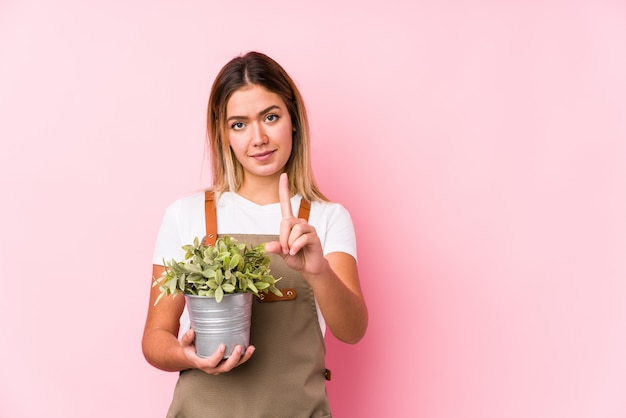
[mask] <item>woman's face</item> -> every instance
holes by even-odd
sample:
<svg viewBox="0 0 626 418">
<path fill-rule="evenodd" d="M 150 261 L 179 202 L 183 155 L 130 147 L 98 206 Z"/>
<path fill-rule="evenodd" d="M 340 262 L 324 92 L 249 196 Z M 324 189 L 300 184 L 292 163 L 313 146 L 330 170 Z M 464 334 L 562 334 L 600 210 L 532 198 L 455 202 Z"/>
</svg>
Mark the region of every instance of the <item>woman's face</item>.
<svg viewBox="0 0 626 418">
<path fill-rule="evenodd" d="M 280 96 L 258 85 L 251 84 L 237 90 L 231 95 L 226 107 L 226 138 L 234 154 L 243 167 L 244 171 L 244 182 L 254 177 L 279 176 L 291 155 L 293 130 L 291 120 L 286 106 Z"/>
</svg>

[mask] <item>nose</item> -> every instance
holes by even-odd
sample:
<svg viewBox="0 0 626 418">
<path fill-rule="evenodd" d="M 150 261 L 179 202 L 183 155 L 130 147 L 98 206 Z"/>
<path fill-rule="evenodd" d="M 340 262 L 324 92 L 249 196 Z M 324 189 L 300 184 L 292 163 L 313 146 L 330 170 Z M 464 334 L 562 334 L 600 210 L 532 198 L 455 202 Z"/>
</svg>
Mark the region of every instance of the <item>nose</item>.
<svg viewBox="0 0 626 418">
<path fill-rule="evenodd" d="M 252 144 L 255 146 L 259 146 L 267 143 L 268 142 L 268 138 L 264 129 L 261 123 L 257 122 L 253 124 L 252 135 L 253 135 L 252 140 Z"/>
</svg>

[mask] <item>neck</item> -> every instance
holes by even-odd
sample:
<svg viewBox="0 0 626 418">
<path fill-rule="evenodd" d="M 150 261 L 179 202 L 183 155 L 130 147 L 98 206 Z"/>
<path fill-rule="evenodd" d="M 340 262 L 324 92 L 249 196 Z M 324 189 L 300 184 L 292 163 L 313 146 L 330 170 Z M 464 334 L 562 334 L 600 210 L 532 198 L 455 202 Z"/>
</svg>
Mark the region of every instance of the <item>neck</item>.
<svg viewBox="0 0 626 418">
<path fill-rule="evenodd" d="M 280 172 L 275 176 L 267 176 L 259 177 L 245 176 L 244 179 L 243 184 L 237 192 L 241 196 L 259 205 L 263 205 L 276 203 L 280 201 L 279 194 L 279 180 Z"/>
</svg>

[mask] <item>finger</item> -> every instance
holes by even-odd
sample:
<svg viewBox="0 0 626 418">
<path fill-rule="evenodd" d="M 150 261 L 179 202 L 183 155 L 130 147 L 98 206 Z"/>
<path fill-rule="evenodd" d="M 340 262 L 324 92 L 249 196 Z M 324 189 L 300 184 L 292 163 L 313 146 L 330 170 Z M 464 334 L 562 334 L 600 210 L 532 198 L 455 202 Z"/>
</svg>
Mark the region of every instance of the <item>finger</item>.
<svg viewBox="0 0 626 418">
<path fill-rule="evenodd" d="M 235 367 L 240 364 L 240 360 L 244 357 L 245 352 L 243 346 L 237 345 L 233 350 L 229 357 L 216 367 L 216 371 L 214 371 L 218 373 L 227 372 L 231 370 Z"/>
<path fill-rule="evenodd" d="M 271 253 L 279 254 L 282 253 L 282 247 L 279 241 L 273 241 L 265 244 L 265 251 Z"/>
<path fill-rule="evenodd" d="M 244 363 L 251 357 L 255 350 L 255 346 L 249 345 L 245 351 L 243 347 L 242 347 L 237 356 L 237 361 L 235 365 L 233 367 L 239 366 L 240 365 Z"/>
<path fill-rule="evenodd" d="M 215 352 L 208 357 L 199 357 L 197 353 L 196 354 L 203 364 L 203 366 L 216 367 L 222 361 L 225 351 L 226 347 L 224 343 L 221 343 L 218 347 Z"/>
<path fill-rule="evenodd" d="M 289 248 L 289 255 L 295 255 L 306 246 L 311 243 L 311 239 L 312 237 L 310 233 L 303 232 L 301 228 L 294 227 L 288 244 Z"/>
<path fill-rule="evenodd" d="M 255 347 L 253 346 L 249 346 L 240 358 L 240 359 L 236 366 L 239 366 L 248 361 L 254 352 L 255 351 Z"/>
<path fill-rule="evenodd" d="M 281 212 L 283 219 L 289 219 L 294 217 L 291 205 L 288 177 L 286 173 L 282 173 L 280 177 L 279 186 L 279 195 L 281 208 Z"/>
<path fill-rule="evenodd" d="M 249 346 L 245 352 L 243 356 L 240 360 L 239 364 L 242 364 L 246 362 L 251 357 L 255 350 L 255 347 L 253 346 Z"/>
<path fill-rule="evenodd" d="M 220 364 L 222 362 L 226 347 L 225 344 L 221 343 L 212 355 L 208 357 L 199 357 L 194 347 L 188 346 L 182 346 L 186 356 L 195 363 L 195 368 L 201 369 L 208 373 L 213 373 Z"/>
<path fill-rule="evenodd" d="M 226 348 L 226 345 L 223 343 L 221 343 L 213 354 L 207 358 L 206 358 L 213 366 L 211 367 L 217 367 L 217 366 L 222 360 L 224 356 Z"/>
<path fill-rule="evenodd" d="M 281 233 L 285 235 L 286 240 L 284 244 L 281 240 L 281 244 L 286 248 L 287 248 L 291 251 L 293 245 L 300 236 L 307 233 L 307 227 L 308 225 L 305 220 L 296 218 L 294 218 L 290 220 L 283 220 L 281 224 Z M 293 255 L 294 253 L 290 253 Z M 282 234 L 281 237 L 282 240 Z"/>
<path fill-rule="evenodd" d="M 289 252 L 289 244 L 291 233 L 292 227 L 292 223 L 290 219 L 283 219 L 280 225 L 279 240 L 282 250 L 283 255 L 287 255 Z"/>
</svg>

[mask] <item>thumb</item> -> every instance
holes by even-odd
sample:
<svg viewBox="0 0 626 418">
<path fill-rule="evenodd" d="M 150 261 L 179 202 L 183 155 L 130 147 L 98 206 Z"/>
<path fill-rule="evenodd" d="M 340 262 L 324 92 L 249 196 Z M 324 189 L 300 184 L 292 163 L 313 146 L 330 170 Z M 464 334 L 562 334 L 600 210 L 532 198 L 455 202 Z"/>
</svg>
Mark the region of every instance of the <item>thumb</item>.
<svg viewBox="0 0 626 418">
<path fill-rule="evenodd" d="M 195 335 L 193 329 L 189 329 L 188 331 L 184 333 L 181 339 L 181 344 L 184 346 L 191 346 L 194 340 Z"/>
<path fill-rule="evenodd" d="M 265 244 L 265 251 L 268 252 L 282 255 L 282 247 L 279 241 L 273 241 Z"/>
</svg>

